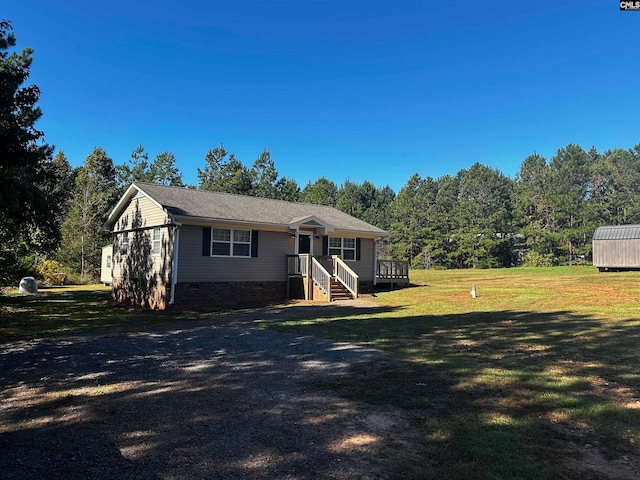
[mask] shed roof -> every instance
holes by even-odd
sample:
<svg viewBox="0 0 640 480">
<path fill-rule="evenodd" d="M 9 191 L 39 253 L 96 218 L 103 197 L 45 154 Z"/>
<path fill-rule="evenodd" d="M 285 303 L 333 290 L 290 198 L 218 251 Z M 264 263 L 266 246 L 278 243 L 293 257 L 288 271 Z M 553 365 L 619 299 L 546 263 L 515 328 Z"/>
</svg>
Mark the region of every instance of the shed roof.
<svg viewBox="0 0 640 480">
<path fill-rule="evenodd" d="M 375 236 L 387 236 L 388 232 L 329 206 L 293 202 L 217 192 L 136 182 L 132 185 L 111 214 L 105 226 L 110 227 L 114 225 L 120 215 L 126 199 L 139 192 L 147 196 L 166 211 L 171 217 L 180 221 L 184 221 L 190 218 L 218 221 L 228 221 L 286 227 L 306 219 L 316 219 L 331 226 L 334 230 L 360 233 Z"/>
<path fill-rule="evenodd" d="M 640 239 L 640 225 L 620 225 L 616 226 L 605 226 L 597 228 L 594 233 L 593 240 L 617 240 Z"/>
</svg>

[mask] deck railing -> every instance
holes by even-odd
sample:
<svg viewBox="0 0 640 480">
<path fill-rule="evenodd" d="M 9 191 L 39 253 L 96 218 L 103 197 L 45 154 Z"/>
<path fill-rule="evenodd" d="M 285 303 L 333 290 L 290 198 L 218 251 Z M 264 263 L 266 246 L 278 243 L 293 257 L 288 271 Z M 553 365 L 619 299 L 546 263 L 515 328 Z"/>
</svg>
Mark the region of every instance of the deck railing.
<svg viewBox="0 0 640 480">
<path fill-rule="evenodd" d="M 330 303 L 331 299 L 331 291 L 330 284 L 331 276 L 323 266 L 319 263 L 315 257 L 312 257 L 312 279 L 318 286 L 327 296 Z"/>
<path fill-rule="evenodd" d="M 409 281 L 409 262 L 405 261 L 389 260 L 384 260 L 378 259 L 377 262 L 376 276 L 378 279 L 391 280 L 402 280 Z"/>
<path fill-rule="evenodd" d="M 338 256 L 332 256 L 333 262 L 333 271 L 335 276 L 352 294 L 354 298 L 358 298 L 359 276 Z"/>
</svg>

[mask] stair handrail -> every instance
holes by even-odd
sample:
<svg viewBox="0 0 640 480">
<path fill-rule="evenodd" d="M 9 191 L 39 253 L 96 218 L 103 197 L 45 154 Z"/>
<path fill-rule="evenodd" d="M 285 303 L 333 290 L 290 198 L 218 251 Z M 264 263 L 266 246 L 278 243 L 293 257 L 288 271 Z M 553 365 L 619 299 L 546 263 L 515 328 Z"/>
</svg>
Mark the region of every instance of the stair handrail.
<svg viewBox="0 0 640 480">
<path fill-rule="evenodd" d="M 331 276 L 329 273 L 315 257 L 311 257 L 312 259 L 312 279 L 317 286 L 327 295 L 329 303 L 331 300 L 331 291 L 330 284 Z"/>
<path fill-rule="evenodd" d="M 333 271 L 336 279 L 346 287 L 350 291 L 354 298 L 358 298 L 359 282 L 359 277 L 339 256 L 333 255 Z"/>
</svg>

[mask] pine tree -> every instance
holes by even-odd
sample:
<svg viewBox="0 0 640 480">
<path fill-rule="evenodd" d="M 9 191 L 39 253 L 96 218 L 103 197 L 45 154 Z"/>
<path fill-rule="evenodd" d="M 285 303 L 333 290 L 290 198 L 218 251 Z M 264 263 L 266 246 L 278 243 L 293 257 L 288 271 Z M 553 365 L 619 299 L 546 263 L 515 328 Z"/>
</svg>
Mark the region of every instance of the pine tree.
<svg viewBox="0 0 640 480">
<path fill-rule="evenodd" d="M 28 46 L 20 52 L 10 51 L 17 44 L 10 22 L 0 19 L 0 177 L 2 181 L 0 192 L 0 285 L 13 284 L 21 275 L 34 272 L 25 271 L 25 259 L 32 254 L 47 254 L 58 244 L 59 230 L 56 222 L 59 204 L 53 196 L 56 178 L 52 160 L 53 148 L 44 142 L 44 133 L 36 128 L 35 123 L 43 114 L 37 105 L 41 90 L 35 85 L 22 86 L 29 76 L 33 50 Z"/>
</svg>

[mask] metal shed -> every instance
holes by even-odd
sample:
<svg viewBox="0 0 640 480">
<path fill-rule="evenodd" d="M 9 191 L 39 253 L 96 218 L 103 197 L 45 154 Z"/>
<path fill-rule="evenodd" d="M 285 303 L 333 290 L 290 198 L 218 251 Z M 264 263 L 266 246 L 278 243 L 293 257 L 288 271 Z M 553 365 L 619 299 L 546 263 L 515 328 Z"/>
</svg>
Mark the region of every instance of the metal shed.
<svg viewBox="0 0 640 480">
<path fill-rule="evenodd" d="M 640 225 L 621 225 L 617 226 L 605 226 L 597 228 L 594 233 L 593 240 L 593 264 L 601 271 L 635 270 L 640 268 Z"/>
</svg>

